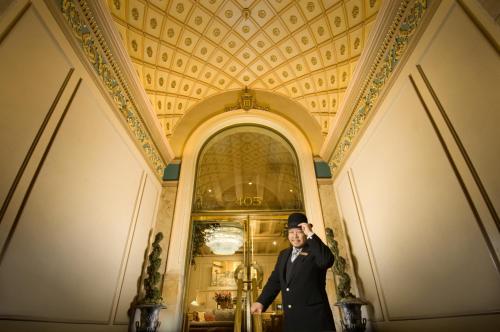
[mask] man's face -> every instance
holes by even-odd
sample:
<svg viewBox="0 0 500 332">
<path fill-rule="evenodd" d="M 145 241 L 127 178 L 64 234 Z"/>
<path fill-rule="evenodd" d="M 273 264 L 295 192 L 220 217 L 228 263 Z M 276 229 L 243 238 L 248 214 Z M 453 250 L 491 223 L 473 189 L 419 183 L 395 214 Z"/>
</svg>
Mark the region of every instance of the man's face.
<svg viewBox="0 0 500 332">
<path fill-rule="evenodd" d="M 288 238 L 292 246 L 299 248 L 304 246 L 306 239 L 306 237 L 302 229 L 298 228 L 293 228 L 288 230 Z"/>
</svg>

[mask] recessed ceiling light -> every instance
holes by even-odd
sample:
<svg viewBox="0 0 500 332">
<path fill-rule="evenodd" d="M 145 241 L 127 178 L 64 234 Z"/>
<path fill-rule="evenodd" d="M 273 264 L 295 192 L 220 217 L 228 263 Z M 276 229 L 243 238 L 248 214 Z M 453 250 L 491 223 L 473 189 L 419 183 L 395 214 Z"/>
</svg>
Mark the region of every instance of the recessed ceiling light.
<svg viewBox="0 0 500 332">
<path fill-rule="evenodd" d="M 278 242 L 274 241 L 271 243 L 275 246 L 278 244 L 276 243 Z"/>
<path fill-rule="evenodd" d="M 250 180 L 248 183 L 248 185 L 252 185 L 253 184 Z"/>
<path fill-rule="evenodd" d="M 212 191 L 212 189 L 208 189 L 208 192 L 211 193 Z"/>
<path fill-rule="evenodd" d="M 293 189 L 289 189 L 289 192 L 293 192 Z"/>
</svg>

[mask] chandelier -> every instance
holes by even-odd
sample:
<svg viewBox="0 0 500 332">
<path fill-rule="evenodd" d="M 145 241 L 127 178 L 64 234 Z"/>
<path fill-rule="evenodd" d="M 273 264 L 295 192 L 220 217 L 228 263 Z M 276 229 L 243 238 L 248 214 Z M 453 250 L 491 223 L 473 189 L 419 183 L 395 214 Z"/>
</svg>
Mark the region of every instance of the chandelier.
<svg viewBox="0 0 500 332">
<path fill-rule="evenodd" d="M 231 255 L 235 253 L 243 244 L 243 231 L 241 228 L 234 226 L 221 226 L 214 228 L 205 230 L 205 243 L 211 250 L 214 254 L 219 255 Z"/>
</svg>

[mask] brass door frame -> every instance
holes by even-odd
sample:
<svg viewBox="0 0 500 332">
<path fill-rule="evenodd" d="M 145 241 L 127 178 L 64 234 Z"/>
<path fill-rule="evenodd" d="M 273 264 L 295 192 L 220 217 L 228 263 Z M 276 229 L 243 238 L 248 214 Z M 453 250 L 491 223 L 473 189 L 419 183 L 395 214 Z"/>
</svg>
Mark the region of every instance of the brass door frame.
<svg viewBox="0 0 500 332">
<path fill-rule="evenodd" d="M 247 277 L 247 280 L 250 280 L 252 263 L 251 258 L 252 253 L 250 225 L 252 220 L 287 220 L 288 214 L 294 211 L 260 211 L 239 211 L 236 214 L 235 211 L 219 212 L 195 213 L 191 213 L 191 221 L 189 229 L 189 246 L 188 253 L 185 264 L 185 273 L 186 279 L 189 283 L 191 276 L 191 265 L 193 230 L 193 226 L 195 222 L 213 222 L 215 221 L 223 223 L 240 223 L 243 227 L 244 231 L 243 262 Z M 251 303 L 247 303 L 246 312 L 244 319 L 244 325 L 246 332 L 262 332 L 262 321 L 260 315 L 258 317 L 250 315 L 249 311 Z M 186 284 L 183 290 L 183 304 L 182 317 L 186 317 L 189 305 L 187 297 L 188 288 L 190 285 Z M 249 288 L 248 293 L 255 297 L 257 293 L 255 281 Z M 252 323 L 260 326 L 253 328 Z M 252 300 L 255 301 L 254 297 Z"/>
</svg>

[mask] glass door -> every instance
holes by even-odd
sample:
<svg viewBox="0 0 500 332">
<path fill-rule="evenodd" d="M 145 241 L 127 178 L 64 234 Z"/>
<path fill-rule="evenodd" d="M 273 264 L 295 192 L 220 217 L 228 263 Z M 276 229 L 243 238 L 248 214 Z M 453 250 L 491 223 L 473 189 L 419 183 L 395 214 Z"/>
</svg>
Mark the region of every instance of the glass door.
<svg viewBox="0 0 500 332">
<path fill-rule="evenodd" d="M 184 331 L 192 331 L 202 328 L 215 328 L 219 331 L 244 332 L 281 332 L 282 316 L 280 295 L 267 311 L 261 315 L 251 315 L 250 306 L 256 300 L 273 269 L 279 252 L 288 246 L 285 229 L 287 215 L 235 215 L 229 216 L 211 215 L 193 217 L 191 236 L 192 241 L 190 262 L 188 262 L 188 280 L 185 292 L 185 306 L 186 318 Z"/>
<path fill-rule="evenodd" d="M 275 266 L 278 256 L 281 251 L 289 246 L 286 233 L 286 222 L 288 215 L 277 214 L 277 215 L 248 215 L 249 231 L 249 259 L 251 270 L 255 277 L 255 279 L 252 284 L 252 302 L 256 301 Z M 281 293 L 266 311 L 260 315 L 254 315 L 253 320 L 254 324 L 253 331 L 258 332 L 275 332 L 282 331 L 283 315 L 282 308 Z"/>
<path fill-rule="evenodd" d="M 192 217 L 191 232 L 191 248 L 188 262 L 186 262 L 187 281 L 185 291 L 185 318 L 184 331 L 192 331 L 208 329 L 232 332 L 236 331 L 236 317 L 237 309 L 242 307 L 242 288 L 238 279 L 242 279 L 247 263 L 247 247 L 246 242 L 247 238 L 248 220 L 246 215 L 227 216 L 223 215 L 202 215 Z M 242 325 L 241 319 L 238 326 Z"/>
</svg>

